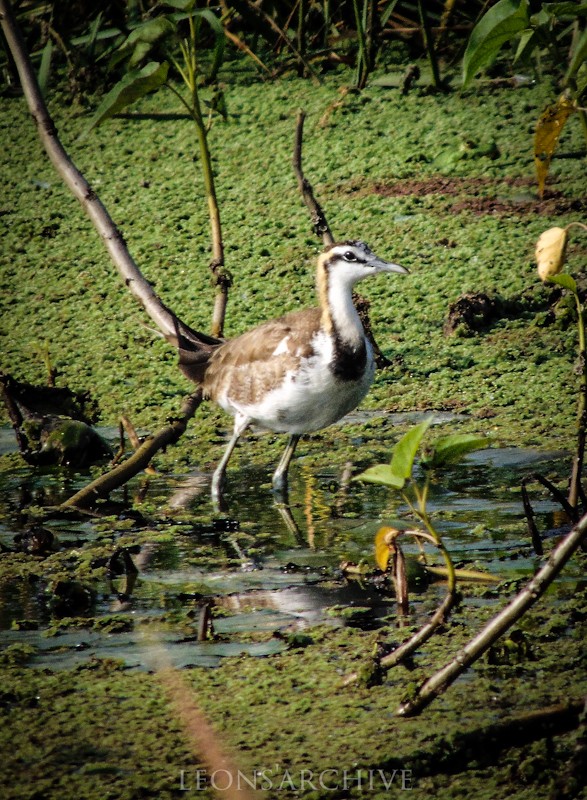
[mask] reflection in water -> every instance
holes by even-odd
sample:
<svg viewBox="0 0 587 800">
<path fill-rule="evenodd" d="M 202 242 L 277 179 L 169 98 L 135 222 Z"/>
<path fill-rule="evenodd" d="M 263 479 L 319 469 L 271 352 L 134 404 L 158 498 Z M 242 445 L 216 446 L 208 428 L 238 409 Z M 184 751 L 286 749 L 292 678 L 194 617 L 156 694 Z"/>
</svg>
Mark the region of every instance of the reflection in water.
<svg viewBox="0 0 587 800">
<path fill-rule="evenodd" d="M 320 623 L 332 625 L 348 624 L 372 627 L 397 623 L 393 590 L 378 583 L 359 579 L 347 580 L 338 567 L 344 560 L 374 568 L 373 545 L 375 533 L 384 522 L 405 528 L 414 524 L 396 498 L 384 488 L 351 482 L 353 467 L 350 463 L 317 473 L 302 455 L 292 468 L 289 505 L 275 503 L 263 471 L 248 468 L 232 472 L 225 514 L 218 518 L 210 504 L 208 475 L 140 477 L 128 490 L 138 500 L 156 497 L 162 519 L 153 521 L 153 540 L 145 544 L 146 523 L 137 512 L 125 510 L 123 490 L 112 497 L 116 514 L 124 513 L 129 523 L 122 546 L 109 552 L 87 628 L 61 634 L 56 641 L 42 636 L 47 626 L 55 622 L 45 600 L 45 582 L 30 583 L 16 578 L 0 583 L 0 645 L 28 641 L 43 650 L 38 662 L 57 666 L 97 654 L 124 658 L 129 664 L 149 666 L 149 651 L 141 630 L 157 630 L 174 664 L 216 664 L 221 657 L 241 652 L 265 654 L 284 648 L 283 634 Z M 526 531 L 518 486 L 530 466 L 555 471 L 562 460 L 534 452 L 508 449 L 479 452 L 446 472 L 432 490 L 428 506 L 455 560 L 499 574 L 518 575 L 535 567 Z M 15 537 L 27 529 L 20 510 L 31 504 L 58 504 L 87 481 L 87 475 L 59 470 L 39 470 L 17 467 L 2 474 L 0 486 L 0 545 L 11 552 L 16 548 Z M 81 552 L 100 543 L 100 527 L 90 516 L 86 521 L 54 519 L 43 525 L 56 537 L 62 552 Z M 438 584 L 411 598 L 409 622 L 419 622 L 445 592 Z M 197 641 L 201 606 L 213 598 L 215 641 Z M 546 498 L 532 502 L 537 513 L 542 515 L 541 528 L 547 528 L 557 507 Z M 120 633 L 103 633 L 98 623 L 111 615 L 123 615 L 129 624 L 119 626 Z M 263 632 L 264 641 L 241 643 L 238 637 Z M 189 512 L 191 522 L 174 515 L 179 508 Z M 133 530 L 141 533 L 140 544 L 132 550 Z M 166 541 L 157 541 L 171 524 L 173 533 Z M 15 620 L 22 622 L 22 630 L 9 630 Z M 26 621 L 39 630 L 24 630 Z"/>
</svg>

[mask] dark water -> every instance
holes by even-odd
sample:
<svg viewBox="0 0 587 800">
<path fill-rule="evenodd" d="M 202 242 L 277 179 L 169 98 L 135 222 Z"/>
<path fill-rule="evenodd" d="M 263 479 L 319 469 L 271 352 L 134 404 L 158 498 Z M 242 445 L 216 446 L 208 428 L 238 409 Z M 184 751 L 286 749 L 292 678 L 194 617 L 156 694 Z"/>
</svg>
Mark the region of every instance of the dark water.
<svg viewBox="0 0 587 800">
<path fill-rule="evenodd" d="M 226 510 L 220 513 L 211 508 L 208 475 L 140 477 L 128 489 L 135 499 L 140 493 L 149 525 L 125 512 L 125 492 L 116 492 L 114 513 L 118 519 L 127 517 L 126 528 L 114 537 L 130 546 L 138 574 L 132 587 L 124 574 L 107 576 L 104 569 L 93 572 L 94 597 L 84 612 L 89 624 L 70 628 L 62 624 L 63 612 L 47 601 L 51 579 L 31 583 L 17 578 L 4 580 L 0 590 L 0 647 L 22 642 L 40 648 L 32 663 L 55 668 L 77 664 L 97 655 L 124 659 L 130 666 L 151 667 L 157 652 L 177 666 L 192 664 L 215 666 L 223 657 L 241 654 L 266 655 L 283 649 L 294 636 L 319 623 L 373 627 L 397 624 L 395 601 L 390 587 L 369 579 L 345 579 L 339 568 L 343 560 L 374 567 L 372 540 L 381 525 L 415 526 L 404 504 L 388 490 L 351 481 L 352 465 L 338 465 L 316 475 L 301 456 L 292 467 L 289 509 L 275 504 L 268 486 L 269 472 L 252 470 L 230 471 Z M 563 475 L 569 459 L 561 454 L 515 449 L 482 450 L 444 473 L 432 488 L 428 507 L 456 564 L 485 570 L 504 580 L 531 574 L 538 563 L 527 533 L 519 489 L 522 478 L 532 471 Z M 0 543 L 10 550 L 26 526 L 22 513 L 25 507 L 57 505 L 88 481 L 88 477 L 59 469 L 32 469 L 23 464 L 2 473 L 0 488 Z M 59 553 L 77 563 L 80 554 L 103 543 L 102 553 L 110 554 L 117 548 L 103 521 L 77 519 L 52 519 L 42 524 L 58 538 Z M 444 592 L 441 582 L 420 587 L 411 595 L 411 621 L 424 620 Z M 534 505 L 540 531 L 558 526 L 558 506 L 536 487 Z M 213 598 L 214 639 L 198 643 L 196 635 L 203 600 Z M 11 431 L 0 431 L 0 453 L 14 450 Z M 117 614 L 116 632 L 100 628 L 100 620 L 106 623 Z M 415 546 L 406 544 L 406 554 L 416 553 Z M 189 512 L 178 518 L 177 509 Z"/>
</svg>

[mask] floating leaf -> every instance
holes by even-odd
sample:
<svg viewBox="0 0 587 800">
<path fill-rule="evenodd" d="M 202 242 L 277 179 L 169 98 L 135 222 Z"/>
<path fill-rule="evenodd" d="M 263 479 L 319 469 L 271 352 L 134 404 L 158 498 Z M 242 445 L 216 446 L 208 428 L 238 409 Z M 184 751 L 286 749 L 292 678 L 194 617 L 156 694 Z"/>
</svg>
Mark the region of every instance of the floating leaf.
<svg viewBox="0 0 587 800">
<path fill-rule="evenodd" d="M 434 443 L 431 454 L 426 456 L 422 461 L 428 468 L 436 468 L 456 463 L 472 452 L 484 448 L 488 445 L 489 440 L 485 437 L 474 434 L 455 434 L 442 437 Z"/>
<path fill-rule="evenodd" d="M 407 480 L 411 476 L 415 457 L 423 437 L 430 426 L 433 418 L 429 417 L 428 419 L 410 429 L 396 444 L 393 450 L 391 461 L 391 473 L 401 479 Z"/>
<path fill-rule="evenodd" d="M 160 87 L 166 80 L 169 66 L 166 61 L 162 63 L 150 62 L 140 70 L 134 70 L 130 72 L 114 86 L 112 90 L 106 95 L 95 113 L 86 133 L 105 120 L 119 112 L 150 92 Z"/>
<path fill-rule="evenodd" d="M 463 59 L 463 86 L 467 86 L 476 74 L 484 68 L 491 64 L 504 44 L 514 38 L 525 29 L 529 27 L 529 5 L 528 0 L 501 0 L 491 7 L 474 28 L 469 39 Z"/>
<path fill-rule="evenodd" d="M 538 183 L 538 193 L 541 198 L 544 193 L 546 178 L 548 174 L 550 163 L 558 142 L 560 135 L 567 120 L 575 108 L 575 103 L 564 93 L 555 103 L 547 107 L 540 117 L 536 126 L 534 148 L 534 157 Z"/>
<path fill-rule="evenodd" d="M 405 483 L 404 479 L 394 474 L 389 464 L 380 464 L 368 469 L 356 476 L 356 480 L 387 486 L 398 490 L 402 489 Z"/>
<path fill-rule="evenodd" d="M 567 238 L 567 229 L 558 227 L 552 227 L 542 233 L 537 242 L 535 253 L 537 264 L 538 274 L 542 281 L 547 280 L 560 273 L 564 265 L 566 252 Z"/>
</svg>

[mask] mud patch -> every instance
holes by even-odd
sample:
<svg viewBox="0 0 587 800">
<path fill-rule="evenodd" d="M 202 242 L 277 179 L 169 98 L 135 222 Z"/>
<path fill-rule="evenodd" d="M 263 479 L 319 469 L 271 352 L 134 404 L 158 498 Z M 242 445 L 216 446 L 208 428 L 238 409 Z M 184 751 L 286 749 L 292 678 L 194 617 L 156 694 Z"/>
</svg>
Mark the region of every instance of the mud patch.
<svg viewBox="0 0 587 800">
<path fill-rule="evenodd" d="M 448 204 L 447 210 L 451 213 L 471 212 L 476 215 L 497 214 L 530 214 L 551 215 L 575 212 L 584 212 L 587 208 L 587 198 L 566 197 L 563 192 L 552 189 L 546 191 L 544 199 L 530 196 L 535 192 L 535 182 L 532 178 L 515 177 L 496 180 L 489 177 L 463 178 L 435 175 L 430 178 L 397 181 L 389 184 L 376 183 L 372 188 L 373 193 L 385 197 L 397 197 L 441 195 L 448 198 L 459 197 L 458 202 Z M 518 195 L 506 196 L 513 189 L 526 190 Z"/>
</svg>

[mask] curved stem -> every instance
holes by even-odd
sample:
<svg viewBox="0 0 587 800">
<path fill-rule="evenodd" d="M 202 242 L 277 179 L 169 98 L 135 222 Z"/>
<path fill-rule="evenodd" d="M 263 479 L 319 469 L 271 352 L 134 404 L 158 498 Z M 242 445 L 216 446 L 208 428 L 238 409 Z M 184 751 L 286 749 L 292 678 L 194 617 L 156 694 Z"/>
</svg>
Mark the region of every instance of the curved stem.
<svg viewBox="0 0 587 800">
<path fill-rule="evenodd" d="M 391 653 L 383 658 L 380 663 L 381 668 L 389 669 L 410 655 L 432 636 L 436 629 L 446 620 L 456 601 L 456 574 L 452 560 L 439 535 L 432 524 L 426 509 L 426 505 L 429 489 L 429 479 L 427 479 L 421 492 L 416 484 L 412 485 L 419 507 L 414 506 L 405 494 L 404 497 L 413 513 L 419 518 L 426 528 L 427 533 L 420 535 L 433 543 L 441 553 L 447 569 L 447 594 L 442 602 L 428 622 L 423 626 L 411 637 Z M 405 533 L 412 533 L 410 530 Z"/>
<path fill-rule="evenodd" d="M 587 435 L 587 361 L 584 311 L 578 293 L 573 291 L 577 310 L 579 347 L 579 357 L 581 368 L 581 377 L 577 416 L 578 434 L 577 449 L 573 465 L 569 491 L 568 502 L 574 512 L 578 504 Z"/>
</svg>

